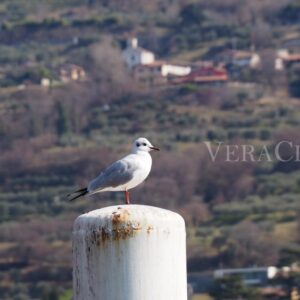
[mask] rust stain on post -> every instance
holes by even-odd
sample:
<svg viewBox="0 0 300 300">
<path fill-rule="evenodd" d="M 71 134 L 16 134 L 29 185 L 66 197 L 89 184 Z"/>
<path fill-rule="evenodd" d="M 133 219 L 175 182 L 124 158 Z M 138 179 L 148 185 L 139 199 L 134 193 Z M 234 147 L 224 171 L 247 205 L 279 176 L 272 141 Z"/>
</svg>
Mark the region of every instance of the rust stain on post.
<svg viewBox="0 0 300 300">
<path fill-rule="evenodd" d="M 130 219 L 130 213 L 125 209 L 118 209 L 118 211 L 111 213 L 111 219 L 105 225 L 93 230 L 90 237 L 92 243 L 98 246 L 104 245 L 107 241 L 111 240 L 114 241 L 125 240 L 128 238 L 132 237 L 142 229 L 141 223 L 131 220 Z M 111 220 L 112 228 L 109 224 Z"/>
<path fill-rule="evenodd" d="M 139 222 L 137 222 L 130 220 L 130 214 L 128 210 L 126 209 L 121 209 L 114 213 L 112 215 L 112 227 L 113 225 L 112 234 L 112 238 L 114 241 L 118 241 L 122 239 L 124 240 L 130 237 L 133 237 L 138 231 L 142 229 L 142 228 Z"/>
<path fill-rule="evenodd" d="M 107 229 L 103 228 L 101 228 L 101 240 L 103 245 L 109 238 L 109 233 Z"/>
<path fill-rule="evenodd" d="M 121 209 L 116 212 L 112 213 L 112 222 L 113 226 L 117 226 L 122 224 L 130 220 L 130 214 L 127 209 Z"/>
<path fill-rule="evenodd" d="M 147 232 L 149 235 L 154 228 L 153 227 L 153 226 L 149 225 L 147 228 Z"/>
</svg>

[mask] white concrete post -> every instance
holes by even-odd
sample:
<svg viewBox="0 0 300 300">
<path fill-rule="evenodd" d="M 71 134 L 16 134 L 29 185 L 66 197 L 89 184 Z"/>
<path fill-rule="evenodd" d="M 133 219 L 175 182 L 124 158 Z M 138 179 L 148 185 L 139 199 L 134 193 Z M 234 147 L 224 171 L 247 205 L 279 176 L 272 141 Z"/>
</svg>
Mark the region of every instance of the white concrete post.
<svg viewBox="0 0 300 300">
<path fill-rule="evenodd" d="M 75 220 L 73 232 L 73 286 L 74 300 L 187 300 L 186 253 L 186 240 L 184 219 L 179 215 L 170 211 L 154 207 L 139 205 L 123 205 L 99 209 L 80 216 Z"/>
</svg>

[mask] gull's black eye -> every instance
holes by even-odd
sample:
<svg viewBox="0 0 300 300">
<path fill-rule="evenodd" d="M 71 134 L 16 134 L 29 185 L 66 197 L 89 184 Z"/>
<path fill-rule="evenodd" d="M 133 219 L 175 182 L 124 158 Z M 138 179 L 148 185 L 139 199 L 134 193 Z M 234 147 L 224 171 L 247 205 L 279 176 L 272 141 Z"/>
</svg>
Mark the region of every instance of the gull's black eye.
<svg viewBox="0 0 300 300">
<path fill-rule="evenodd" d="M 138 143 L 136 143 L 136 146 L 139 147 L 141 145 Z"/>
<path fill-rule="evenodd" d="M 143 143 L 143 146 L 146 146 L 146 143 Z"/>
</svg>

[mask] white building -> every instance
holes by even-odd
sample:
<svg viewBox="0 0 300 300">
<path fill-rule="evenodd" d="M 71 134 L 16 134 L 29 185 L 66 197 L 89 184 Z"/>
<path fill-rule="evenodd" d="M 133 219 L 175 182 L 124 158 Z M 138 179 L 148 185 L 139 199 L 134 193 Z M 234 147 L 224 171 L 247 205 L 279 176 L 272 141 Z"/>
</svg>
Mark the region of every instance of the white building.
<svg viewBox="0 0 300 300">
<path fill-rule="evenodd" d="M 133 68 L 133 75 L 137 80 L 146 84 L 154 85 L 165 84 L 169 78 L 176 77 L 184 76 L 188 75 L 191 71 L 191 67 L 187 66 L 175 65 L 162 61 L 154 61 L 153 63 L 142 65 L 143 64 L 138 65 Z"/>
<path fill-rule="evenodd" d="M 59 77 L 61 82 L 67 83 L 73 81 L 78 81 L 83 80 L 86 78 L 86 74 L 85 70 L 81 67 L 77 65 L 71 64 L 65 64 L 67 65 L 62 66 L 59 71 Z"/>
<path fill-rule="evenodd" d="M 269 280 L 275 278 L 278 273 L 278 269 L 277 268 L 273 266 L 268 266 L 270 267 L 257 267 L 247 268 L 225 269 L 221 269 L 214 271 L 214 278 L 218 279 L 230 276 L 238 276 L 242 279 L 245 284 L 250 285 L 257 285 L 266 283 Z"/>
<path fill-rule="evenodd" d="M 191 72 L 191 68 L 192 67 L 178 64 L 173 64 L 168 62 L 155 60 L 155 55 L 151 52 L 138 46 L 138 42 L 137 38 L 132 38 L 128 40 L 126 49 L 122 52 L 122 56 L 129 69 L 131 70 L 134 77 L 139 81 L 145 84 L 152 85 L 157 85 L 166 83 L 170 77 L 186 76 Z"/>
<path fill-rule="evenodd" d="M 137 65 L 145 65 L 153 63 L 155 60 L 155 56 L 152 52 L 142 48 L 138 46 L 138 39 L 136 38 L 132 38 L 127 41 L 127 46 L 125 49 L 122 53 L 123 58 L 127 65 L 130 69 Z"/>
<path fill-rule="evenodd" d="M 48 78 L 42 78 L 40 82 L 40 85 L 44 87 L 50 87 L 51 83 L 51 80 Z"/>
<path fill-rule="evenodd" d="M 163 77 L 172 76 L 184 76 L 188 75 L 191 71 L 191 67 L 187 66 L 178 65 L 168 64 L 170 63 L 165 63 L 161 65 L 161 74 Z"/>
<path fill-rule="evenodd" d="M 257 53 L 249 51 L 231 50 L 226 50 L 218 56 L 218 60 L 227 64 L 230 64 L 236 67 L 242 68 L 247 67 L 252 68 L 250 69 L 255 69 L 260 67 L 261 59 L 259 55 Z"/>
<path fill-rule="evenodd" d="M 233 64 L 234 64 L 239 67 L 245 67 L 249 66 L 249 67 L 254 69 L 259 67 L 260 65 L 261 60 L 260 56 L 256 53 L 244 51 L 236 51 L 233 55 L 232 60 L 233 58 Z"/>
</svg>

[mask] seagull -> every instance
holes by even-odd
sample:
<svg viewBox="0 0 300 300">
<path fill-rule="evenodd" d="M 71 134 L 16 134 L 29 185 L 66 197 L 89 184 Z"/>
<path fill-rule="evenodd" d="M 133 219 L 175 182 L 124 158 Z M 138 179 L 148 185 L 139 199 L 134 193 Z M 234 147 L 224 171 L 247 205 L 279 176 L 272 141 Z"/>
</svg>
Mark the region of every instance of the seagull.
<svg viewBox="0 0 300 300">
<path fill-rule="evenodd" d="M 154 147 L 145 137 L 140 137 L 133 142 L 132 146 L 131 153 L 123 158 L 115 162 L 109 166 L 94 179 L 90 181 L 87 187 L 78 190 L 68 195 L 70 197 L 69 202 L 86 195 L 89 196 L 100 192 L 123 191 L 125 194 L 125 203 L 130 204 L 129 194 L 129 190 L 142 183 L 148 176 L 151 170 L 152 163 L 152 159 L 149 153 L 154 150 L 159 152 L 160 148 Z"/>
</svg>

